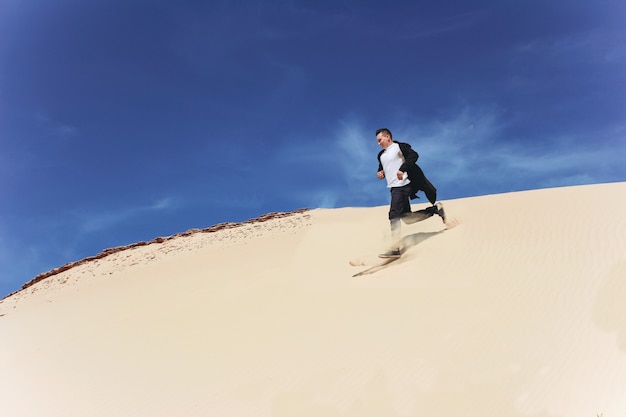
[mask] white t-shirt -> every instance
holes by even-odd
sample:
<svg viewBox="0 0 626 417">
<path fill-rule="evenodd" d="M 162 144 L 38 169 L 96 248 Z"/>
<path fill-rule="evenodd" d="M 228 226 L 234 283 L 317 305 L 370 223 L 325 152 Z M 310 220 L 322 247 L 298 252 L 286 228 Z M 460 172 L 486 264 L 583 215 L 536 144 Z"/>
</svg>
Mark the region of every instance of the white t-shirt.
<svg viewBox="0 0 626 417">
<path fill-rule="evenodd" d="M 405 172 L 402 180 L 397 179 L 397 173 L 402 165 L 405 161 L 399 146 L 395 141 L 394 143 L 384 150 L 380 157 L 381 162 L 387 183 L 387 187 L 400 187 L 410 183 L 407 173 Z"/>
</svg>

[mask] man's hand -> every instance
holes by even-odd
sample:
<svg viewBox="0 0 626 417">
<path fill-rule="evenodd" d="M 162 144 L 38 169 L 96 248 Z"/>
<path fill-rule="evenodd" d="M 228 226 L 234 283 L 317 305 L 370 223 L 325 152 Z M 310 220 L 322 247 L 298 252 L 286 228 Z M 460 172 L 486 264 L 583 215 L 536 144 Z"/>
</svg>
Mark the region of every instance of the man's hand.
<svg viewBox="0 0 626 417">
<path fill-rule="evenodd" d="M 403 171 L 399 171 L 398 170 L 397 175 L 398 180 L 403 180 L 404 178 L 404 173 Z"/>
<path fill-rule="evenodd" d="M 385 177 L 384 172 L 385 171 L 378 171 L 377 174 L 377 178 L 379 179 L 383 179 Z"/>
</svg>

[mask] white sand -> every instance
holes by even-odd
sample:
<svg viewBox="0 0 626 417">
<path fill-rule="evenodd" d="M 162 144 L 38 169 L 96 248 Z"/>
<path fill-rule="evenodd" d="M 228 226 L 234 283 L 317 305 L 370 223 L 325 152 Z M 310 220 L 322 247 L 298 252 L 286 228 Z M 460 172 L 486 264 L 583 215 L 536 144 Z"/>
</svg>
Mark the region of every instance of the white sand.
<svg viewBox="0 0 626 417">
<path fill-rule="evenodd" d="M 369 275 L 351 276 L 376 264 L 388 238 L 387 207 L 322 209 L 210 233 L 200 233 L 122 251 L 77 266 L 39 282 L 0 302 L 0 416 L 92 416 L 252 416 L 256 417 L 339 416 L 505 416 L 624 417 L 626 407 L 626 182 L 485 196 L 444 202 L 449 218 L 459 226 L 446 230 L 438 216 L 403 228 L 406 251 L 402 258 Z"/>
</svg>

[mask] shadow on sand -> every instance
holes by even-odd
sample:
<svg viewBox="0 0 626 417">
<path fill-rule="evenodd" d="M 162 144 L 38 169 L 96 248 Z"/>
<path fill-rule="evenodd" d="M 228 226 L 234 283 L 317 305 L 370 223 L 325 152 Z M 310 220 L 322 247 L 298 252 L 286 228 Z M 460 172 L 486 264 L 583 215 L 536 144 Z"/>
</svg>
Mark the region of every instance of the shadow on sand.
<svg viewBox="0 0 626 417">
<path fill-rule="evenodd" d="M 444 229 L 437 232 L 421 232 L 405 236 L 401 240 L 401 253 L 404 254 L 409 247 L 415 246 L 429 238 L 437 235 L 442 233 L 448 229 Z M 402 260 L 402 258 L 392 258 L 388 259 L 381 259 L 379 263 L 367 269 L 353 275 L 353 277 L 368 275 L 372 274 L 386 268 L 390 264 Z"/>
<path fill-rule="evenodd" d="M 448 230 L 443 228 L 442 230 L 435 232 L 420 232 L 405 236 L 401 240 L 402 253 L 404 254 L 409 247 L 415 246 L 432 237 L 440 234 Z"/>
</svg>

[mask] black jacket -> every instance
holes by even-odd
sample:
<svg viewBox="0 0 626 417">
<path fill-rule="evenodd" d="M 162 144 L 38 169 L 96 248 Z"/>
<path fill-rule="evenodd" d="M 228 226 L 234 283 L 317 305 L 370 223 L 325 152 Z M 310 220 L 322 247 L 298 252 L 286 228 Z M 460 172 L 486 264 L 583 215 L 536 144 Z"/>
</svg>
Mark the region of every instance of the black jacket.
<svg viewBox="0 0 626 417">
<path fill-rule="evenodd" d="M 405 161 L 401 166 L 399 171 L 407 172 L 410 183 L 412 193 L 410 197 L 412 199 L 418 198 L 416 192 L 423 191 L 428 199 L 433 204 L 435 204 L 437 191 L 433 184 L 427 179 L 423 171 L 416 163 L 419 156 L 417 152 L 413 150 L 409 144 L 395 141 L 399 146 Z M 378 172 L 383 170 L 380 158 L 384 150 L 381 150 L 377 157 L 379 163 Z"/>
</svg>

